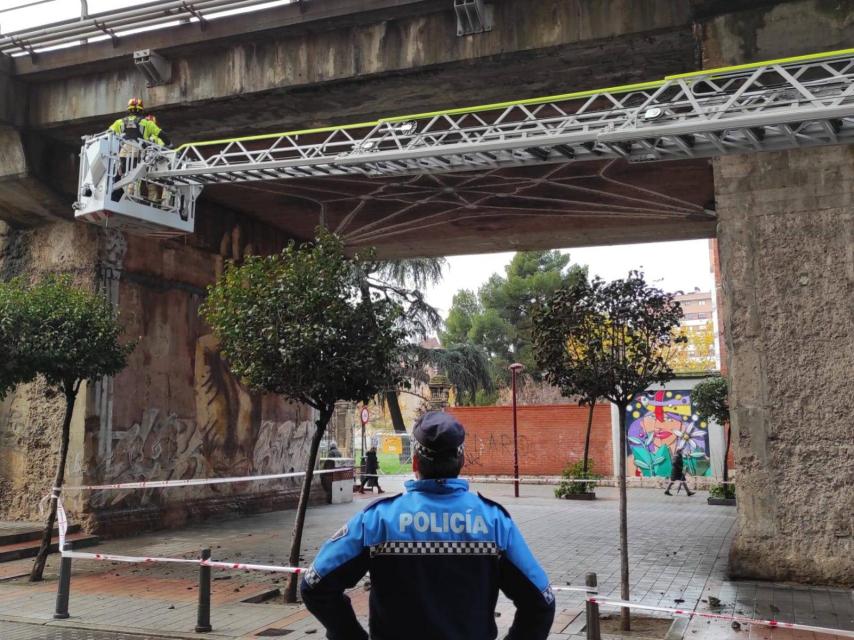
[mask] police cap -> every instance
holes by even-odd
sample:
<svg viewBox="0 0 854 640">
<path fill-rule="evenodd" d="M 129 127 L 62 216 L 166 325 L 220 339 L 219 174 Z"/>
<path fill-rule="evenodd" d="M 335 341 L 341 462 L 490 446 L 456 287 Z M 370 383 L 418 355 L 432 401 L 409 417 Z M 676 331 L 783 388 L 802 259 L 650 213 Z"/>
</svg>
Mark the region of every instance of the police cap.
<svg viewBox="0 0 854 640">
<path fill-rule="evenodd" d="M 462 425 L 450 414 L 438 411 L 432 411 L 424 414 L 416 423 L 413 428 L 414 446 L 416 452 L 421 456 L 430 460 L 440 458 L 457 457 L 462 454 L 465 437 L 465 431 Z"/>
</svg>

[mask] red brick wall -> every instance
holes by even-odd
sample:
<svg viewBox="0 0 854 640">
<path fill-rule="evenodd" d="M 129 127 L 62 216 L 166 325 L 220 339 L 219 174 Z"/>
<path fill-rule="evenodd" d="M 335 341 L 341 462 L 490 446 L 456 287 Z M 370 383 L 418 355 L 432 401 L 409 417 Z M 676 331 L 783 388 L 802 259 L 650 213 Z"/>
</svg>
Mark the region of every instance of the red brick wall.
<svg viewBox="0 0 854 640">
<path fill-rule="evenodd" d="M 521 475 L 559 475 L 567 464 L 583 458 L 585 433 L 589 408 L 574 405 L 518 406 L 519 463 Z M 494 407 L 455 407 L 447 409 L 466 427 L 466 463 L 463 473 L 474 475 L 513 474 L 513 447 L 512 408 L 508 406 Z M 597 474 L 612 475 L 611 412 L 610 405 L 600 404 L 595 407 L 591 436 L 590 457 L 595 460 Z"/>
</svg>

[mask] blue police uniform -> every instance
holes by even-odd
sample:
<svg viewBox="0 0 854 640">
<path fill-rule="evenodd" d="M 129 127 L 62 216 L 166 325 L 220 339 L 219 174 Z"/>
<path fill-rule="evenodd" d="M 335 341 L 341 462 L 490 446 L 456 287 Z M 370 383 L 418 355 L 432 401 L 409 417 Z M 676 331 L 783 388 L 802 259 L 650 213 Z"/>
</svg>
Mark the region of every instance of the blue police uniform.
<svg viewBox="0 0 854 640">
<path fill-rule="evenodd" d="M 502 506 L 470 491 L 466 480 L 454 478 L 407 481 L 406 493 L 380 499 L 355 516 L 324 545 L 300 583 L 304 604 L 326 628 L 328 640 L 361 640 L 369 638 L 355 616 L 345 589 L 352 588 L 369 570 L 371 575 L 370 612 L 370 639 L 381 640 L 495 640 L 497 633 L 494 614 L 499 588 L 516 604 L 516 615 L 507 640 L 546 640 L 554 617 L 554 599 L 547 576 L 534 557 L 508 513 Z"/>
</svg>

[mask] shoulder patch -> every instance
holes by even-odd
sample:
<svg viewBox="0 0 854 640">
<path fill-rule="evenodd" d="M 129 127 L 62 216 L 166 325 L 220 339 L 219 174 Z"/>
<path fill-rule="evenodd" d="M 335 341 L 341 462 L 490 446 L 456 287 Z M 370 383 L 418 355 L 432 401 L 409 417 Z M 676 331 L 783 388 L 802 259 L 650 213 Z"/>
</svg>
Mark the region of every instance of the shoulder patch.
<svg viewBox="0 0 854 640">
<path fill-rule="evenodd" d="M 342 538 L 348 534 L 349 530 L 347 524 L 345 524 L 331 536 L 330 541 L 335 541 Z"/>
<path fill-rule="evenodd" d="M 479 492 L 477 494 L 480 499 L 489 504 L 498 508 L 503 514 L 509 518 L 511 517 L 509 513 L 503 505 L 493 500 L 486 497 Z"/>
<path fill-rule="evenodd" d="M 367 505 L 363 511 L 366 511 L 373 508 L 379 504 L 383 502 L 395 499 L 404 494 L 401 493 L 398 493 L 378 498 Z"/>
</svg>

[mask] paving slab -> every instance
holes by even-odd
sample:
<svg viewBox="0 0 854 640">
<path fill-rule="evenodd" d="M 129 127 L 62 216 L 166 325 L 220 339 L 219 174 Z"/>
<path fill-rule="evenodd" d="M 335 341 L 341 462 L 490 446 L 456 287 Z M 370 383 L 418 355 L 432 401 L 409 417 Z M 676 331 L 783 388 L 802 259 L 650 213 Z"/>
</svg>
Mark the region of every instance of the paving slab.
<svg viewBox="0 0 854 640">
<path fill-rule="evenodd" d="M 722 600 L 717 612 L 742 615 L 773 614 L 778 619 L 843 629 L 854 629 L 854 600 L 848 590 L 726 580 L 727 555 L 735 524 L 734 508 L 707 506 L 704 495 L 668 497 L 653 489 L 634 489 L 629 492 L 629 554 L 632 600 L 645 604 L 710 612 L 709 596 Z M 56 585 L 57 557 L 49 558 L 45 582 L 31 584 L 22 579 L 0 580 L 0 625 L 31 623 L 35 633 L 70 633 L 73 627 L 86 627 L 89 633 L 108 632 L 134 640 L 139 637 L 194 637 L 198 568 L 192 565 L 130 564 L 74 560 L 69 621 L 52 621 Z M 583 585 L 587 573 L 596 572 L 602 597 L 619 597 L 619 559 L 617 497 L 615 488 L 599 488 L 597 501 L 583 502 L 557 500 L 547 486 L 523 486 L 520 499 L 512 498 L 512 486 L 490 484 L 472 487 L 505 504 L 555 585 Z M 273 564 L 285 563 L 294 513 L 286 511 L 202 523 L 178 530 L 159 532 L 100 543 L 98 551 L 132 555 L 193 558 L 204 547 L 211 547 L 214 559 Z M 322 626 L 302 607 L 274 602 L 251 604 L 243 600 L 284 586 L 285 578 L 281 574 L 214 570 L 212 586 L 212 639 L 245 640 L 262 637 L 286 637 L 290 640 L 323 638 Z M 302 564 L 308 564 L 323 541 L 372 498 L 359 496 L 352 504 L 320 506 L 309 510 L 305 532 Z M 783 640 L 781 632 L 755 627 L 736 632 L 726 623 L 695 618 L 688 623 L 674 626 L 667 640 L 752 640 Z M 583 594 L 562 592 L 557 595 L 558 615 L 550 638 L 581 640 L 585 629 Z M 359 586 L 350 594 L 358 617 L 367 626 L 368 592 Z M 515 607 L 502 595 L 497 606 L 500 633 L 511 625 Z M 790 640 L 820 640 L 812 634 L 800 634 Z M 78 640 L 75 636 L 56 635 L 56 640 Z M 400 489 L 389 479 L 387 489 Z M 55 636 L 33 635 L 34 640 Z M 288 630 L 287 636 L 271 635 Z M 15 570 L 29 569 L 21 563 Z"/>
</svg>

